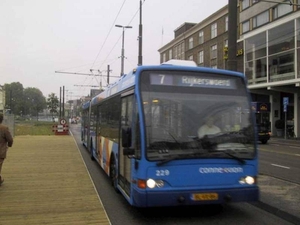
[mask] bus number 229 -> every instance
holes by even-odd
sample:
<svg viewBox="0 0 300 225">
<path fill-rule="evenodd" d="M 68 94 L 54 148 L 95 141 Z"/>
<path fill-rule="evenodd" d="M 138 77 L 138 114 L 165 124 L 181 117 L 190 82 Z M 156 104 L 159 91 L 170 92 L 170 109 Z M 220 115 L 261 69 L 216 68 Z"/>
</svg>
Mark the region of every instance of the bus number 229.
<svg viewBox="0 0 300 225">
<path fill-rule="evenodd" d="M 168 170 L 156 170 L 156 176 L 169 176 L 170 175 L 170 171 Z"/>
</svg>

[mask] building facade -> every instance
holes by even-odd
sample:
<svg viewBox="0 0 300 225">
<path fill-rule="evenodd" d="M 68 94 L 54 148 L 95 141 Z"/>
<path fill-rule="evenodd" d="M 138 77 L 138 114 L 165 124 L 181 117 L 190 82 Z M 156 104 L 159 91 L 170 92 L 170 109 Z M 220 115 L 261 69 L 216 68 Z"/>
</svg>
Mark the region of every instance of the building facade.
<svg viewBox="0 0 300 225">
<path fill-rule="evenodd" d="M 174 39 L 158 50 L 160 52 L 161 60 L 160 58 L 161 63 L 173 59 L 193 60 L 200 66 L 216 68 L 226 68 L 228 41 L 228 6 L 225 6 L 204 20 L 197 24 L 193 23 L 184 23 L 174 31 Z M 243 68 L 242 57 L 239 57 L 238 70 L 242 72 Z"/>
<path fill-rule="evenodd" d="M 286 121 L 287 126 L 292 126 L 297 137 L 300 137 L 300 121 L 298 116 L 300 108 L 300 62 L 300 34 L 299 30 L 300 26 L 300 21 L 299 0 L 283 1 L 268 1 L 244 0 L 240 2 L 240 37 L 239 41 L 243 42 L 244 56 L 243 62 L 244 64 L 244 72 L 248 81 L 248 86 L 251 92 L 254 101 L 261 101 L 268 102 L 271 104 L 269 118 L 273 135 L 276 135 L 276 129 L 275 124 L 277 120 L 282 120 Z"/>
<path fill-rule="evenodd" d="M 280 120 L 287 120 L 286 124 L 294 126 L 294 131 L 297 137 L 300 136 L 300 119 L 298 116 L 300 108 L 300 31 L 300 13 L 299 0 L 283 1 L 243 0 L 238 2 L 237 41 L 237 71 L 244 73 L 247 78 L 250 91 L 254 102 L 262 102 L 269 106 L 267 112 L 257 110 L 257 122 L 261 123 L 266 121 L 273 135 L 276 135 L 275 121 Z M 224 69 L 227 69 L 228 45 L 228 6 L 225 6 L 204 20 L 197 24 L 184 24 L 173 32 L 176 34 L 173 40 L 158 50 L 160 54 L 162 62 L 172 59 L 178 59 L 193 60 L 200 66 Z M 187 26 L 185 30 L 181 28 Z"/>
</svg>

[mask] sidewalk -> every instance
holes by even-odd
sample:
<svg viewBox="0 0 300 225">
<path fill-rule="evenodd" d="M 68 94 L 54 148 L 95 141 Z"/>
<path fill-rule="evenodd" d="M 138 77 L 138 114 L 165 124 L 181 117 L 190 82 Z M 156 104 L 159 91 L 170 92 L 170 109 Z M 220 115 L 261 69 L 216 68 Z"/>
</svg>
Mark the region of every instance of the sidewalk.
<svg viewBox="0 0 300 225">
<path fill-rule="evenodd" d="M 295 224 L 300 224 L 300 185 L 279 179 L 272 177 L 260 174 L 258 178 L 258 182 L 260 190 L 260 202 L 253 204 L 281 217 Z M 283 144 L 299 146 L 300 147 L 300 139 L 286 139 L 282 137 L 271 137 L 269 143 L 277 144 Z M 299 151 L 300 154 L 300 148 Z"/>
<path fill-rule="evenodd" d="M 294 224 L 300 224 L 300 185 L 299 185 L 285 181 L 279 179 L 264 175 L 259 175 L 258 180 L 260 191 L 260 201 L 252 204 L 272 213 Z"/>
<path fill-rule="evenodd" d="M 14 138 L 14 146 L 9 149 L 7 158 L 3 165 L 2 174 L 5 180 L 0 189 L 0 225 L 11 225 L 28 224 L 32 225 L 49 224 L 110 224 L 107 216 L 100 199 L 97 194 L 79 151 L 72 136 L 18 136 Z"/>
</svg>

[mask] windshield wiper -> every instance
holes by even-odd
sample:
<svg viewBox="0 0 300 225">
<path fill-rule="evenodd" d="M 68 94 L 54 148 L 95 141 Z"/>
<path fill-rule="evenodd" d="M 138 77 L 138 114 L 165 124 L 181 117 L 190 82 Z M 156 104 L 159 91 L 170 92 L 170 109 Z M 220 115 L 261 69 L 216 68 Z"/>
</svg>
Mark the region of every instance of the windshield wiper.
<svg viewBox="0 0 300 225">
<path fill-rule="evenodd" d="M 232 150 L 229 150 L 215 151 L 217 150 L 213 151 L 209 151 L 209 152 L 216 153 L 223 153 L 229 156 L 234 159 L 235 159 L 241 163 L 241 164 L 245 164 L 246 162 L 245 160 L 230 153 L 231 152 L 228 152 Z"/>
<path fill-rule="evenodd" d="M 157 166 L 159 166 L 171 161 L 178 159 L 192 158 L 193 156 L 197 156 L 202 155 L 200 156 L 207 155 L 209 154 L 206 152 L 204 153 L 192 153 L 188 154 L 176 155 L 170 155 L 170 157 L 164 159 L 156 163 Z"/>
<path fill-rule="evenodd" d="M 175 160 L 176 159 L 180 159 L 181 157 L 177 155 L 173 155 L 175 156 L 171 156 L 156 163 L 157 166 L 159 166 L 171 161 Z"/>
<path fill-rule="evenodd" d="M 218 144 L 231 143 L 236 143 L 245 144 L 249 142 L 249 137 L 239 132 L 230 132 L 228 133 L 221 133 L 210 135 L 205 135 L 203 138 L 197 139 L 196 140 L 201 143 L 204 148 L 215 148 Z"/>
</svg>

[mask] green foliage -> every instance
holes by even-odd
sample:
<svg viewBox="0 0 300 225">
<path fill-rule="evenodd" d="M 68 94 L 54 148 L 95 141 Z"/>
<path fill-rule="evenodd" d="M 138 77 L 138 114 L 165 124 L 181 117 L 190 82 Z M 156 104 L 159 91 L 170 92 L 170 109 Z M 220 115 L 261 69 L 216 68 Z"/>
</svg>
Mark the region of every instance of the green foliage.
<svg viewBox="0 0 300 225">
<path fill-rule="evenodd" d="M 14 83 L 4 85 L 5 95 L 5 107 L 6 109 L 10 109 L 11 112 L 15 114 L 22 114 L 23 108 L 24 108 L 22 96 L 23 96 L 23 89 L 24 89 L 22 84 L 18 82 L 12 82 Z"/>
<path fill-rule="evenodd" d="M 53 123 L 52 122 L 30 121 L 23 121 L 19 123 L 16 123 L 15 126 L 15 130 L 14 134 L 17 136 L 24 135 L 54 135 L 54 131 L 53 133 L 52 128 Z"/>
<path fill-rule="evenodd" d="M 58 97 L 53 93 L 52 93 L 48 95 L 47 102 L 47 107 L 50 111 L 50 112 L 52 115 L 53 117 L 53 115 L 58 113 L 59 101 Z"/>
<path fill-rule="evenodd" d="M 42 93 L 39 89 L 31 87 L 27 88 L 24 89 L 22 84 L 18 82 L 12 82 L 14 83 L 4 85 L 5 95 L 5 108 L 10 110 L 11 113 L 19 116 L 23 116 L 28 115 L 35 116 L 40 112 L 42 112 L 45 108 L 46 110 L 46 100 Z"/>
</svg>

